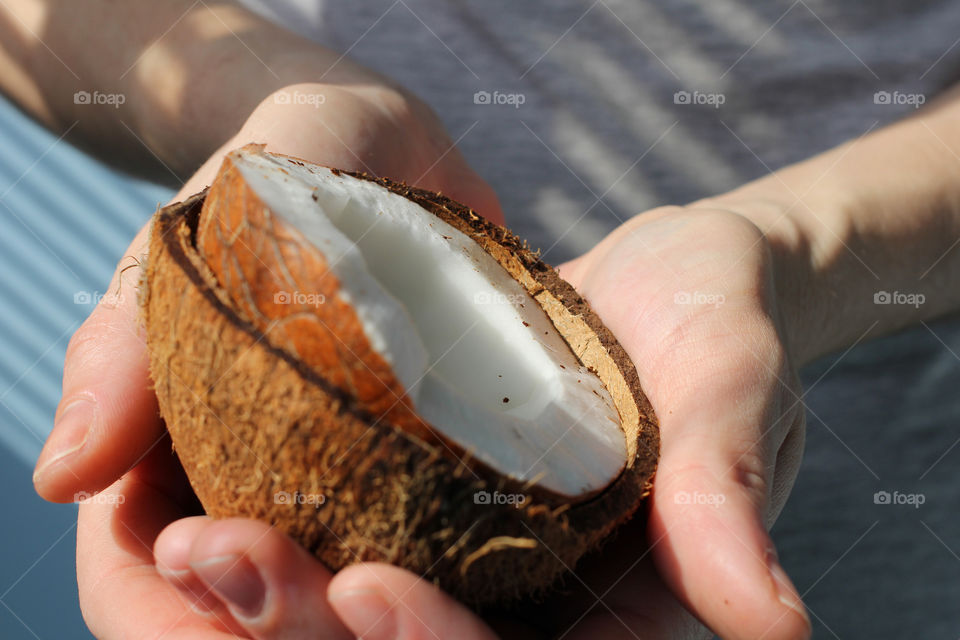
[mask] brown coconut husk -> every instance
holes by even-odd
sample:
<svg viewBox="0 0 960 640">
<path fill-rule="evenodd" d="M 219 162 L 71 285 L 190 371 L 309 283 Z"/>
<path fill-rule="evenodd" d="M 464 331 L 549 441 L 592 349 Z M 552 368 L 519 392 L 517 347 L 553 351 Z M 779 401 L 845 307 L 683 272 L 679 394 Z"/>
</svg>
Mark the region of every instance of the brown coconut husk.
<svg viewBox="0 0 960 640">
<path fill-rule="evenodd" d="M 579 360 L 602 379 L 619 410 L 629 453 L 623 472 L 604 490 L 572 499 L 517 482 L 478 462 L 418 417 L 386 363 L 380 363 L 344 308 L 341 326 L 322 316 L 334 339 L 318 334 L 319 322 L 289 323 L 281 333 L 273 331 L 286 316 L 273 316 L 269 298 L 258 297 L 257 289 L 274 292 L 250 261 L 262 248 L 256 234 L 269 233 L 287 264 L 303 267 L 300 278 L 326 271 L 315 256 L 295 256 L 299 245 L 291 231 L 260 221 L 213 189 L 218 220 L 204 220 L 206 192 L 160 210 L 155 217 L 141 302 L 154 381 L 162 415 L 193 488 L 207 512 L 214 517 L 251 517 L 271 523 L 296 539 L 333 570 L 360 561 L 390 562 L 428 578 L 471 605 L 503 604 L 543 591 L 636 510 L 650 489 L 659 451 L 658 424 L 628 356 L 586 302 L 514 235 L 447 197 L 380 178 L 349 174 L 375 183 L 415 202 L 478 243 L 525 288 L 544 309 Z M 237 226 L 240 214 L 249 223 L 248 252 L 223 243 L 223 220 Z M 483 504 L 477 497 L 498 492 L 525 495 L 523 504 Z M 238 302 L 236 285 L 245 280 L 252 295 Z M 235 260 L 224 260 L 215 243 L 230 247 Z M 335 299 L 336 281 L 322 283 Z M 351 349 L 329 351 L 338 339 Z M 350 358 L 362 360 L 366 367 L 352 367 Z"/>
</svg>

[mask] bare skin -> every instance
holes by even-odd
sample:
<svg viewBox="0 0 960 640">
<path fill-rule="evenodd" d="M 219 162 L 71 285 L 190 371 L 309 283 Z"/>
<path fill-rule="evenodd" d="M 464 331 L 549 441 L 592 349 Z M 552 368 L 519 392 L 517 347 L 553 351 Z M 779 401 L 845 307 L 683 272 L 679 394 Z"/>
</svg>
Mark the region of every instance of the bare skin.
<svg viewBox="0 0 960 640">
<path fill-rule="evenodd" d="M 960 251 L 950 250 L 960 231 L 960 103 L 950 94 L 914 117 L 731 192 L 692 205 L 652 210 L 629 221 L 584 256 L 562 267 L 562 273 L 590 301 L 630 354 L 662 423 L 663 453 L 646 519 L 631 523 L 615 542 L 577 569 L 586 586 L 559 601 L 532 606 L 517 620 L 483 620 L 416 576 L 382 564 L 357 565 L 333 575 L 283 535 L 258 522 L 236 520 L 213 522 L 201 516 L 168 446 L 149 385 L 142 335 L 135 322 L 133 295 L 96 309 L 71 342 L 64 370 L 64 395 L 53 432 L 37 464 L 36 489 L 47 499 L 69 502 L 77 491 L 123 493 L 125 505 L 83 504 L 78 529 L 78 576 L 84 617 L 98 637 L 273 638 L 323 637 L 412 638 L 551 634 L 574 628 L 567 637 L 709 637 L 704 625 L 726 638 L 800 638 L 809 635 L 809 622 L 795 589 L 778 564 L 768 530 L 789 494 L 802 454 L 804 424 L 795 367 L 833 349 L 958 308 L 960 292 L 949 284 L 960 271 Z M 77 120 L 74 133 L 84 144 L 156 175 L 200 170 L 180 191 L 189 195 L 208 183 L 225 150 L 251 142 L 329 165 L 380 173 L 443 191 L 499 222 L 501 214 L 492 191 L 463 161 L 427 107 L 391 82 L 262 21 L 229 3 L 161 3 L 170 16 L 156 18 L 157 3 L 8 0 L 0 26 L 0 87 L 41 121 L 61 130 Z M 120 109 L 78 110 L 71 96 L 91 84 L 129 96 Z M 876 290 L 922 292 L 929 302 L 917 309 L 904 305 L 873 306 Z M 277 100 L 285 91 L 326 97 L 320 108 Z M 35 33 L 80 69 L 80 83 L 35 39 Z M 155 47 L 151 23 L 168 25 L 189 8 L 184 18 Z M 229 31 L 241 32 L 259 56 L 241 50 Z M 89 23 L 97 26 L 99 39 L 71 37 Z M 123 272 L 123 287 L 135 288 L 139 269 Z M 143 255 L 142 231 L 126 255 Z"/>
</svg>

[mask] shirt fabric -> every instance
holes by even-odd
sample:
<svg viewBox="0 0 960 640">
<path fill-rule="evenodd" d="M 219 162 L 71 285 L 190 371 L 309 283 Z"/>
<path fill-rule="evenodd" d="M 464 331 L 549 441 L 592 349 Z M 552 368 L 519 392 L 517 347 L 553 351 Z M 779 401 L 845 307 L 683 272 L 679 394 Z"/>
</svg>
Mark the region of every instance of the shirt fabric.
<svg viewBox="0 0 960 640">
<path fill-rule="evenodd" d="M 254 10 L 399 81 L 433 106 L 474 168 L 491 183 L 500 198 L 510 226 L 555 264 L 587 250 L 628 217 L 660 204 L 681 204 L 725 191 L 899 119 L 953 83 L 960 68 L 960 6 L 944 1 L 710 0 L 564 0 L 549 2 L 494 0 L 373 0 L 365 2 L 310 0 L 244 0 Z M 808 412 L 807 452 L 796 488 L 773 533 L 782 559 L 811 610 L 816 637 L 957 637 L 960 619 L 956 604 L 960 591 L 960 520 L 952 513 L 960 498 L 957 476 L 960 408 L 960 325 L 955 319 L 926 324 L 825 358 L 803 371 Z"/>
</svg>

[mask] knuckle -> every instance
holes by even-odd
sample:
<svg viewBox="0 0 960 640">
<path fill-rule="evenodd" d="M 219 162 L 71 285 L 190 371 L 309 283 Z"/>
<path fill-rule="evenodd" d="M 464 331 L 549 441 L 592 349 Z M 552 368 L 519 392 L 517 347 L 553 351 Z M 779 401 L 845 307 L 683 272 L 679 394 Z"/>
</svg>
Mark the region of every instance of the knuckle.
<svg viewBox="0 0 960 640">
<path fill-rule="evenodd" d="M 131 320 L 118 318 L 112 311 L 96 309 L 71 337 L 67 347 L 64 363 L 64 392 L 68 391 L 68 382 L 76 377 L 90 379 L 103 374 L 116 364 L 117 350 L 131 350 L 135 344 L 131 341 L 135 335 L 142 344 L 143 338 L 138 335 L 138 330 Z"/>
<path fill-rule="evenodd" d="M 772 476 L 774 469 L 772 464 L 766 464 L 765 456 L 756 451 L 750 451 L 742 457 L 739 463 L 734 467 L 733 472 L 736 483 L 743 489 L 750 500 L 759 511 L 765 509 L 771 499 L 770 492 Z"/>
<path fill-rule="evenodd" d="M 104 338 L 104 334 L 107 327 L 100 319 L 96 309 L 84 322 L 70 338 L 66 352 L 66 363 L 86 361 L 101 348 Z"/>
</svg>

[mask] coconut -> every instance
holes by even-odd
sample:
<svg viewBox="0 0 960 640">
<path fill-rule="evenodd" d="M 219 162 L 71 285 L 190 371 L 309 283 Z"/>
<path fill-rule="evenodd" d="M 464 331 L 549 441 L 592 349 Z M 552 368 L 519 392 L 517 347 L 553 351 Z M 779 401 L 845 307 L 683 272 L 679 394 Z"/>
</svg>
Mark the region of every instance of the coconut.
<svg viewBox="0 0 960 640">
<path fill-rule="evenodd" d="M 650 489 L 659 451 L 658 424 L 630 359 L 586 302 L 514 235 L 446 197 L 381 178 L 331 169 L 250 146 L 229 153 L 211 189 L 158 211 L 153 222 L 141 302 L 153 379 L 161 412 L 193 489 L 211 517 L 257 517 L 288 533 L 333 570 L 361 560 L 389 562 L 423 575 L 470 605 L 505 603 L 543 591 L 634 513 Z"/>
</svg>

